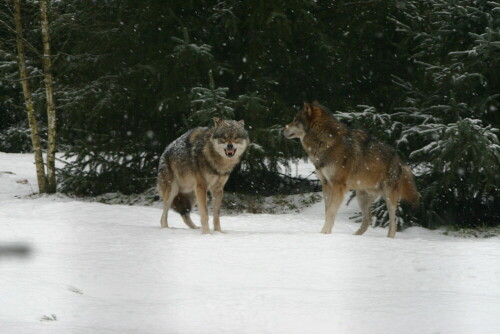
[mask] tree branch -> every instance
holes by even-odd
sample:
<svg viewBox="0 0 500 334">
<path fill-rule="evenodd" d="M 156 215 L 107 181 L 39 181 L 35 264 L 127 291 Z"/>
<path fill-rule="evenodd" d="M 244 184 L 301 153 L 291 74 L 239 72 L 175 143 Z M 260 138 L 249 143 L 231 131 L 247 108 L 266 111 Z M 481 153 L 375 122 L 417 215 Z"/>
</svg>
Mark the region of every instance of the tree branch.
<svg viewBox="0 0 500 334">
<path fill-rule="evenodd" d="M 33 76 L 28 77 L 21 79 L 10 79 L 0 78 L 0 81 L 15 82 L 19 82 L 24 80 L 28 80 L 34 78 L 42 77 L 45 75 L 35 75 Z"/>
<path fill-rule="evenodd" d="M 22 39 L 29 49 L 35 53 L 38 57 L 42 58 L 42 56 L 38 50 L 28 41 L 23 37 L 22 38 Z M 0 24 L 1 24 L 7 28 L 8 30 L 16 35 L 18 35 L 17 34 L 16 30 L 9 25 L 9 24 L 4 21 L 0 19 Z"/>
</svg>

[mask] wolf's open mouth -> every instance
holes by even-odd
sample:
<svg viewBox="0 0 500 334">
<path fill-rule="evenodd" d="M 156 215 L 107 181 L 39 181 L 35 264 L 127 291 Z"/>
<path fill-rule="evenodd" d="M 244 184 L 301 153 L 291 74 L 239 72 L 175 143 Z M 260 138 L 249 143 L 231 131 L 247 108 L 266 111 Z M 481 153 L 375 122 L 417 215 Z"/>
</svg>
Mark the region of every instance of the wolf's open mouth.
<svg viewBox="0 0 500 334">
<path fill-rule="evenodd" d="M 224 150 L 227 157 L 233 157 L 235 155 L 236 151 L 236 149 L 235 148 L 231 149 L 225 148 Z"/>
</svg>

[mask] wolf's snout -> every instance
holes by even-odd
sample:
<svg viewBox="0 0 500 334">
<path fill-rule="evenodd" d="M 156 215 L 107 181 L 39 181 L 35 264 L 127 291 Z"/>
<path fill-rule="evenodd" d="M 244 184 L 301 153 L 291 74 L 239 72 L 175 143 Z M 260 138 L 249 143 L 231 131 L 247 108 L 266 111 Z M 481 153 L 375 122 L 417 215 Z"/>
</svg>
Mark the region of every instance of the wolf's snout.
<svg viewBox="0 0 500 334">
<path fill-rule="evenodd" d="M 224 153 L 225 151 L 226 156 L 230 158 L 234 156 L 236 152 L 236 149 L 232 143 L 228 143 L 224 149 Z"/>
<path fill-rule="evenodd" d="M 288 128 L 288 126 L 286 126 L 281 129 L 281 134 L 286 138 L 291 138 L 289 137 L 293 136 L 293 132 L 292 134 Z"/>
</svg>

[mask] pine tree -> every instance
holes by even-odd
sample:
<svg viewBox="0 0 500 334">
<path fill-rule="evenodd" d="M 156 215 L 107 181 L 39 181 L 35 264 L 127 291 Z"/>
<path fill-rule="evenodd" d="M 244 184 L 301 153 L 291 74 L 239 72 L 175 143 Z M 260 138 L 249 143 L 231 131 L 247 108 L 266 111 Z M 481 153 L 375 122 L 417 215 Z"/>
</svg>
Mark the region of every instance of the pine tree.
<svg viewBox="0 0 500 334">
<path fill-rule="evenodd" d="M 444 222 L 483 222 L 487 224 L 497 221 L 490 200 L 498 201 L 498 182 L 491 166 L 495 164 L 497 131 L 499 127 L 498 1 L 453 1 L 449 0 L 417 1 L 288 1 L 284 7 L 282 0 L 258 1 L 172 1 L 150 0 L 139 3 L 129 0 L 86 3 L 62 0 L 51 3 L 51 37 L 54 51 L 53 74 L 58 86 L 57 93 L 60 142 L 71 158 L 61 173 L 64 189 L 82 194 L 96 194 L 110 191 L 139 192 L 153 185 L 159 156 L 166 145 L 190 128 L 209 124 L 213 115 L 244 120 L 252 141 L 244 160 L 230 178 L 226 189 L 264 194 L 299 192 L 310 188 L 281 175 L 287 164 L 305 155 L 298 142 L 283 139 L 279 129 L 291 120 L 303 101 L 319 100 L 351 127 L 364 129 L 388 144 L 396 143 L 401 157 L 413 166 L 423 197 L 422 210 L 410 215 L 401 207 L 405 223 L 422 222 L 427 226 L 435 226 Z M 38 3 L 26 3 L 30 18 L 23 23 L 28 40 L 41 45 Z M 0 86 L 0 107 L 14 115 L 12 107 L 18 105 L 19 96 L 12 98 L 12 87 Z M 2 41 L 0 72 L 5 79 L 12 80 L 12 58 L 3 46 L 11 43 Z M 40 78 L 31 81 L 38 114 L 42 112 L 45 92 Z M 40 59 L 32 57 L 28 64 L 32 77 L 42 75 Z M 485 214 L 481 219 L 472 218 L 472 213 L 461 213 L 459 206 L 466 207 Z M 0 130 L 17 125 L 17 117 L 8 116 L 9 126 L 0 125 Z M 383 225 L 384 208 L 377 205 L 375 209 Z M 465 154 L 472 163 L 452 159 Z M 444 174 L 443 169 L 453 164 L 453 168 Z M 0 26 L 0 36 L 7 31 Z"/>
<path fill-rule="evenodd" d="M 225 87 L 215 87 L 212 70 L 209 70 L 208 74 L 209 78 L 209 88 L 201 87 L 192 87 L 190 96 L 191 108 L 191 114 L 189 118 L 190 124 L 205 125 L 212 125 L 212 118 L 216 116 L 226 119 L 232 119 L 235 117 L 234 110 L 235 101 L 228 98 L 227 95 L 229 88 Z"/>
<path fill-rule="evenodd" d="M 398 21 L 399 31 L 408 37 L 408 45 L 412 54 L 411 58 L 422 72 L 410 80 L 394 77 L 394 82 L 404 94 L 405 98 L 394 117 L 404 124 L 400 146 L 411 152 L 410 159 L 419 165 L 419 174 L 417 178 L 422 195 L 422 207 L 417 216 L 424 225 L 432 227 L 444 224 L 472 227 L 498 224 L 499 212 L 493 205 L 500 197 L 500 180 L 498 173 L 500 165 L 498 139 L 499 126 L 497 109 L 499 105 L 500 36 L 498 32 L 500 3 L 496 1 L 459 1 L 437 0 L 424 4 L 411 0 L 402 20 Z"/>
<path fill-rule="evenodd" d="M 87 195 L 91 195 L 114 191 L 126 193 L 140 192 L 154 185 L 159 157 L 167 144 L 186 131 L 186 123 L 190 110 L 189 95 L 192 87 L 200 86 L 206 79 L 206 73 L 211 69 L 218 69 L 209 45 L 197 41 L 189 36 L 190 27 L 178 23 L 185 21 L 160 1 L 145 2 L 138 6 L 131 2 L 115 1 L 97 3 L 90 7 L 69 1 L 56 3 L 58 12 L 71 13 L 75 15 L 62 15 L 55 28 L 59 41 L 67 41 L 65 60 L 58 63 L 60 91 L 59 107 L 65 111 L 61 132 L 69 149 L 66 156 L 71 161 L 61 170 L 62 190 Z M 190 17 L 194 9 L 178 4 L 186 17 Z M 80 36 L 75 41 L 72 36 Z"/>
</svg>

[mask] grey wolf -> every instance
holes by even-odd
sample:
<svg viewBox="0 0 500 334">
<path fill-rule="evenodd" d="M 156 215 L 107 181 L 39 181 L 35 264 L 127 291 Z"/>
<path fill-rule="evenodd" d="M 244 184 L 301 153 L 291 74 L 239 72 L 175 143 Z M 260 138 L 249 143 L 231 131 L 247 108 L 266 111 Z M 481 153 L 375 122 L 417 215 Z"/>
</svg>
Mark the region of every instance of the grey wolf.
<svg viewBox="0 0 500 334">
<path fill-rule="evenodd" d="M 207 199 L 207 192 L 211 191 L 213 202 L 213 218 L 214 230 L 221 232 L 220 219 L 220 212 L 223 195 L 223 189 L 233 168 L 238 164 L 249 143 L 248 134 L 244 127 L 244 121 L 222 120 L 214 118 L 214 126 L 210 128 L 201 127 L 190 130 L 167 146 L 160 160 L 158 176 L 158 189 L 163 202 L 163 213 L 161 219 L 161 227 L 168 228 L 168 212 L 171 207 L 180 214 L 186 225 L 191 228 L 198 228 L 191 220 L 190 215 L 193 205 L 197 203 L 201 219 L 202 234 L 209 234 Z"/>
<path fill-rule="evenodd" d="M 331 233 L 337 211 L 343 200 L 345 192 L 349 190 L 355 190 L 357 199 L 362 213 L 362 225 L 355 234 L 360 235 L 366 231 L 372 220 L 370 209 L 372 203 L 380 195 L 385 199 L 389 216 L 389 226 L 388 237 L 394 238 L 396 231 L 396 209 L 400 199 L 414 205 L 418 204 L 420 196 L 416 188 L 413 175 L 409 166 L 404 164 L 394 149 L 382 143 L 362 130 L 353 130 L 336 119 L 332 113 L 315 101 L 311 104 L 304 102 L 304 107 L 299 110 L 292 122 L 285 126 L 283 133 L 286 138 L 299 138 L 304 149 L 315 167 L 316 173 L 321 182 L 325 206 L 325 221 L 321 232 L 327 234 Z"/>
</svg>

